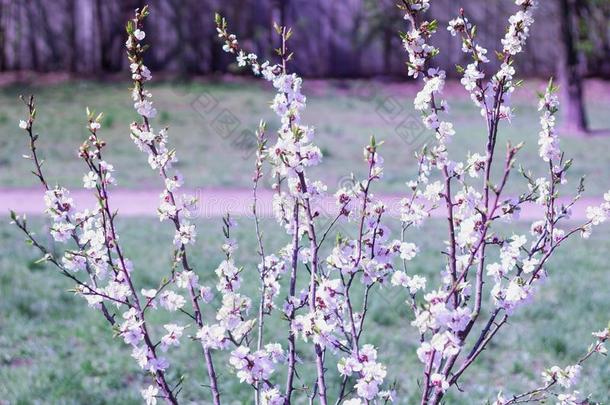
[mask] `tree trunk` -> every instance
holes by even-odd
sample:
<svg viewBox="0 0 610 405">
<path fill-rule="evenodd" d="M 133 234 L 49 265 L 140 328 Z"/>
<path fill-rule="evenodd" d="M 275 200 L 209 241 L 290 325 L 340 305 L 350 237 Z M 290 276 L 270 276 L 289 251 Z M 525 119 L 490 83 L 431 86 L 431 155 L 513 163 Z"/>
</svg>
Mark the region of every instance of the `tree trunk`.
<svg viewBox="0 0 610 405">
<path fill-rule="evenodd" d="M 392 61 L 392 50 L 393 52 L 392 43 L 392 39 L 394 35 L 391 29 L 387 28 L 383 28 L 383 70 L 385 75 L 393 76 L 393 72 Z"/>
<path fill-rule="evenodd" d="M 76 49 L 78 57 L 76 65 L 77 70 L 81 73 L 96 73 L 100 71 L 101 64 L 101 60 L 99 40 L 99 31 L 96 8 L 97 3 L 93 0 L 76 0 L 75 6 L 76 26 Z"/>
<path fill-rule="evenodd" d="M 5 33 L 4 21 L 3 19 L 5 6 L 4 1 L 0 0 L 0 71 L 6 70 L 6 62 L 5 49 L 6 49 L 5 42 L 6 44 Z"/>
<path fill-rule="evenodd" d="M 579 0 L 560 0 L 560 6 L 561 53 L 558 63 L 558 76 L 563 105 L 562 109 L 563 113 L 563 130 L 570 132 L 575 132 L 581 134 L 586 133 L 588 129 L 584 106 L 583 89 L 583 80 L 579 64 L 579 53 L 577 48 L 578 32 L 577 24 L 575 20 L 579 14 L 577 9 Z"/>
</svg>

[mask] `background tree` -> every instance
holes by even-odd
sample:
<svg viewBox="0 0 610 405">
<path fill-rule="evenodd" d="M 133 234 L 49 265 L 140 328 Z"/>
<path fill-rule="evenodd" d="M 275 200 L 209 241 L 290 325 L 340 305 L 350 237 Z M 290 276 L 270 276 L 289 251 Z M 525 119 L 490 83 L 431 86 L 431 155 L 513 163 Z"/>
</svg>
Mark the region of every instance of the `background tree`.
<svg viewBox="0 0 610 405">
<path fill-rule="evenodd" d="M 606 78 L 610 77 L 610 50 L 610 1 L 606 0 L 586 0 L 581 2 L 580 18 L 581 36 L 579 45 L 586 55 L 588 72 L 599 75 Z"/>
<path fill-rule="evenodd" d="M 294 64 L 303 76 L 336 77 L 406 76 L 397 34 L 402 18 L 396 7 L 397 0 L 223 0 L 62 0 L 46 1 L 0 0 L 0 71 L 18 71 L 71 72 L 100 75 L 125 69 L 122 47 L 124 30 L 115 22 L 124 20 L 129 10 L 148 4 L 160 13 L 151 16 L 149 34 L 157 46 L 147 54 L 147 62 L 153 70 L 181 74 L 185 76 L 234 71 L 229 59 L 218 51 L 212 20 L 214 12 L 221 12 L 245 30 L 242 37 L 253 51 L 268 57 L 265 45 L 275 40 L 269 27 L 269 21 L 283 22 L 294 28 L 293 46 L 301 51 L 295 56 Z M 558 33 L 561 22 L 559 8 L 562 1 L 578 7 L 578 17 L 572 14 L 571 22 L 574 48 L 580 55 L 582 73 L 591 76 L 610 78 L 610 36 L 607 28 L 610 15 L 610 0 L 558 0 L 540 3 L 538 13 L 545 16 L 531 31 L 535 51 L 517 64 L 523 76 L 549 76 L 556 71 Z M 465 7 L 473 22 L 479 24 L 481 45 L 493 50 L 493 38 L 503 35 L 501 22 L 509 15 L 511 2 L 478 0 L 469 0 Z M 444 50 L 437 62 L 450 75 L 456 76 L 454 66 L 464 62 L 460 47 L 450 40 L 448 32 L 441 29 L 433 44 Z M 455 0 L 436 0 L 430 14 L 440 25 L 446 25 L 458 10 Z"/>
<path fill-rule="evenodd" d="M 581 58 L 581 53 L 578 47 L 580 32 L 579 21 L 583 13 L 585 1 L 577 0 L 559 0 L 560 6 L 560 30 L 561 34 L 560 49 L 560 56 L 558 60 L 558 76 L 564 105 L 563 126 L 566 131 L 581 133 L 586 133 L 588 128 L 584 105 L 583 88 L 583 76 Z"/>
</svg>

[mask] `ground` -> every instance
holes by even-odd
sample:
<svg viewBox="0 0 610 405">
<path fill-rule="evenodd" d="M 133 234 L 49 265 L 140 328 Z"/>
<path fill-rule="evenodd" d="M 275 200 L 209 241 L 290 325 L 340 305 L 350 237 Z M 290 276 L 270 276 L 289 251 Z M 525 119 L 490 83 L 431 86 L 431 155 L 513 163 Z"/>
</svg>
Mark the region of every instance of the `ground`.
<svg viewBox="0 0 610 405">
<path fill-rule="evenodd" d="M 99 313 L 87 308 L 83 301 L 67 291 L 72 286 L 49 266 L 34 264 L 38 257 L 12 226 L 2 225 L 0 229 L 0 313 L 4 314 L 0 319 L 0 398 L 11 404 L 135 404 L 140 402 L 137 389 L 144 383 L 123 342 L 113 337 Z M 606 254 L 610 246 L 607 226 L 602 226 L 588 242 L 578 239 L 565 246 L 548 268 L 550 275 L 532 304 L 517 313 L 510 324 L 462 382 L 461 386 L 467 393 L 450 396 L 448 404 L 468 405 L 482 402 L 502 389 L 508 392 L 520 392 L 540 382 L 540 372 L 546 367 L 557 364 L 563 366 L 573 363 L 592 341 L 591 332 L 607 325 L 610 306 L 606 289 L 593 286 L 607 286 L 610 282 Z M 409 323 L 411 316 L 404 301 L 407 297 L 395 289 L 375 290 L 372 297 L 371 326 L 362 341 L 377 345 L 391 377 L 396 379 L 401 405 L 415 402 L 421 366 L 415 356 L 417 337 Z M 121 221 L 121 234 L 127 256 L 134 259 L 138 285 L 151 288 L 167 272 L 170 254 L 171 232 L 168 227 L 153 220 L 129 219 Z M 185 341 L 170 375 L 174 382 L 183 373 L 186 377 L 182 394 L 184 399 L 199 400 L 207 394 L 205 374 L 197 345 Z M 193 252 L 196 269 L 206 284 L 213 285 L 214 275 L 212 271 L 222 258 L 218 243 L 221 236 L 220 219 L 199 222 L 199 239 Z M 443 222 L 434 219 L 429 225 L 409 236 L 417 241 L 426 253 L 412 262 L 409 271 L 434 277 L 441 265 L 439 251 L 444 237 Z M 607 402 L 610 396 L 610 362 L 600 356 L 587 365 L 579 387 L 583 393 L 593 393 L 596 400 Z M 245 291 L 254 291 L 255 242 L 251 236 L 251 220 L 240 220 L 236 236 L 240 246 L 235 260 L 246 268 Z M 236 384 L 234 376 L 223 373 L 223 392 L 240 403 L 249 403 L 249 387 Z M 278 248 L 288 241 L 282 237 L 268 236 L 269 248 Z M 275 223 L 265 222 L 263 229 L 266 235 L 277 235 Z M 266 329 L 270 338 L 277 333 L 278 322 Z M 218 364 L 226 364 L 224 354 L 216 354 Z M 337 381 L 331 381 L 329 390 L 335 395 Z M 32 227 L 39 230 L 43 223 L 35 220 Z M 301 357 L 310 358 L 311 352 L 300 352 Z M 209 317 L 213 309 L 206 307 L 204 311 Z"/>
<path fill-rule="evenodd" d="M 81 186 L 82 162 L 74 157 L 86 134 L 85 106 L 105 114 L 101 136 L 110 143 L 106 157 L 118 169 L 120 186 L 146 188 L 158 185 L 157 179 L 134 151 L 127 126 L 135 117 L 128 91 L 128 83 L 96 83 L 80 81 L 41 87 L 8 86 L 0 91 L 0 187 L 35 185 L 35 179 L 29 175 L 29 163 L 22 158 L 26 144 L 17 124 L 24 111 L 17 98 L 19 94 L 36 93 L 38 100 L 38 128 L 41 132 L 40 147 L 47 160 L 47 169 L 52 179 L 67 186 Z M 270 128 L 278 126 L 273 113 L 268 107 L 273 96 L 264 83 L 247 81 L 235 83 L 168 83 L 153 85 L 152 90 L 159 112 L 154 127 L 170 126 L 170 139 L 180 158 L 179 166 L 190 188 L 222 186 L 234 187 L 249 186 L 253 154 L 252 133 L 261 118 L 268 121 Z M 380 151 L 386 162 L 385 179 L 379 191 L 405 192 L 405 181 L 412 178 L 415 168 L 413 153 L 430 134 L 422 129 L 411 105 L 416 86 L 401 84 L 383 84 L 362 81 L 344 83 L 322 82 L 305 83 L 304 93 L 310 98 L 304 121 L 317 128 L 317 142 L 325 155 L 323 164 L 311 172 L 313 176 L 324 179 L 333 191 L 353 172 L 360 174 L 367 170 L 362 161 L 362 149 L 372 135 L 385 142 Z M 535 91 L 543 89 L 544 83 L 533 79 L 516 92 L 513 103 L 516 115 L 511 124 L 504 124 L 498 143 L 501 150 L 509 140 L 514 144 L 526 142 L 518 160 L 519 164 L 539 174 L 546 169 L 536 152 L 539 127 Z M 586 194 L 597 197 L 609 188 L 605 182 L 596 180 L 605 176 L 610 165 L 610 136 L 595 136 L 585 141 L 578 137 L 564 136 L 562 145 L 569 158 L 575 158 L 571 179 L 586 175 L 590 179 Z M 454 158 L 464 159 L 468 151 L 483 153 L 484 123 L 459 83 L 449 83 L 448 95 L 452 118 L 457 132 L 452 147 Z M 607 112 L 610 105 L 610 85 L 592 81 L 587 92 L 589 99 L 588 108 L 593 128 L 610 128 L 610 116 Z M 522 182 L 515 177 L 508 187 L 515 194 L 523 191 Z"/>
<path fill-rule="evenodd" d="M 144 382 L 122 341 L 113 338 L 100 316 L 67 290 L 72 286 L 49 267 L 34 263 L 38 257 L 5 218 L 0 224 L 0 404 L 140 404 L 138 390 Z M 578 239 L 563 247 L 548 268 L 551 276 L 541 289 L 534 303 L 516 314 L 510 325 L 460 385 L 468 393 L 449 396 L 448 404 L 470 405 L 493 397 L 500 388 L 512 393 L 536 386 L 544 366 L 572 364 L 591 342 L 590 332 L 607 326 L 610 309 L 608 257 L 610 226 L 601 226 L 589 241 Z M 127 126 L 134 117 L 126 83 L 103 84 L 81 81 L 39 87 L 9 86 L 0 90 L 0 188 L 35 186 L 29 164 L 19 157 L 25 152 L 25 140 L 17 125 L 24 109 L 17 101 L 17 94 L 36 92 L 39 105 L 40 145 L 51 181 L 79 188 L 84 168 L 75 153 L 85 134 L 84 105 L 106 113 L 102 135 L 110 143 L 107 159 L 116 165 L 119 186 L 147 190 L 158 187 L 158 178 L 147 168 L 128 136 Z M 164 83 L 152 88 L 160 112 L 155 127 L 169 125 L 171 139 L 181 159 L 180 166 L 189 187 L 249 187 L 253 146 L 241 132 L 255 128 L 261 116 L 276 126 L 268 106 L 272 94 L 256 82 L 221 83 Z M 412 107 L 413 86 L 389 84 L 313 82 L 304 86 L 310 102 L 305 121 L 317 126 L 318 141 L 325 155 L 324 163 L 312 176 L 324 178 L 333 192 L 351 170 L 362 173 L 361 150 L 371 134 L 386 141 L 381 151 L 386 161 L 386 173 L 376 192 L 401 194 L 414 170 L 412 153 L 421 138 Z M 373 324 L 365 340 L 378 346 L 392 376 L 396 378 L 402 403 L 413 403 L 421 367 L 415 356 L 417 339 L 409 322 L 411 317 L 400 293 L 387 289 L 376 291 L 370 320 Z M 119 220 L 127 255 L 135 261 L 138 285 L 152 287 L 168 270 L 171 240 L 170 227 L 149 218 L 128 218 Z M 565 134 L 561 141 L 568 156 L 576 159 L 568 186 L 575 186 L 578 175 L 589 174 L 588 197 L 598 196 L 609 188 L 610 137 L 576 138 Z M 515 97 L 516 118 L 504 129 L 500 143 L 526 141 L 520 163 L 538 173 L 545 169 L 537 154 L 538 115 L 535 109 L 535 90 L 544 87 L 541 81 L 531 81 Z M 483 135 L 478 114 L 469 102 L 457 101 L 463 94 L 453 82 L 448 91 L 457 133 L 453 143 L 456 157 L 477 150 Z M 442 264 L 443 222 L 435 218 L 424 228 L 408 236 L 417 240 L 425 254 L 413 261 L 411 271 L 435 277 Z M 214 268 L 220 260 L 220 219 L 199 220 L 199 238 L 193 254 L 196 268 L 203 280 L 212 280 Z M 205 373 L 195 345 L 187 344 L 176 352 L 180 360 L 169 374 L 173 381 L 185 374 L 184 399 L 196 400 L 207 393 Z M 586 368 L 579 388 L 599 401 L 610 402 L 610 363 L 597 357 Z M 246 290 L 254 291 L 253 275 L 256 259 L 251 219 L 242 218 L 237 233 L 240 246 L 237 259 L 246 269 Z M 589 114 L 594 128 L 610 128 L 608 84 L 588 83 Z M 288 242 L 275 225 L 265 219 L 264 230 L 271 251 Z M 238 402 L 249 403 L 249 389 L 231 382 L 221 388 Z M 502 230 L 503 234 L 527 229 L 525 222 Z M 523 190 L 522 182 L 514 181 L 508 188 L 513 195 Z M 34 217 L 33 226 L 44 236 L 44 220 Z M 222 365 L 225 354 L 215 354 Z M 268 333 L 278 329 L 271 324 Z"/>
</svg>

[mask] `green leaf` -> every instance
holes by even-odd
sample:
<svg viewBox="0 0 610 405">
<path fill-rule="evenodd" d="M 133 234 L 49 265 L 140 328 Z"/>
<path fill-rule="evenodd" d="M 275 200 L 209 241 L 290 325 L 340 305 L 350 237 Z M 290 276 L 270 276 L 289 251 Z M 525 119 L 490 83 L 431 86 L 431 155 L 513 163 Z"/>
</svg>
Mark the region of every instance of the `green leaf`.
<svg viewBox="0 0 610 405">
<path fill-rule="evenodd" d="M 281 35 L 282 31 L 282 27 L 276 22 L 274 22 L 273 25 L 274 30 L 275 30 L 278 35 Z"/>
<path fill-rule="evenodd" d="M 49 260 L 49 256 L 48 254 L 33 262 L 35 263 L 32 263 L 36 265 L 47 262 Z"/>
</svg>

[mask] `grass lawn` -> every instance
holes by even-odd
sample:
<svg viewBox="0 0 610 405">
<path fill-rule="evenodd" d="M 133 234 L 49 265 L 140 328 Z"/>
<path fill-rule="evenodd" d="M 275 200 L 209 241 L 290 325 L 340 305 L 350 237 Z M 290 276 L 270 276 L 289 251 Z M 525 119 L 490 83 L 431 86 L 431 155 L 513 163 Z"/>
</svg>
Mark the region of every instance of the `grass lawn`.
<svg viewBox="0 0 610 405">
<path fill-rule="evenodd" d="M 83 165 L 75 156 L 85 134 L 85 106 L 106 113 L 102 136 L 110 145 L 105 157 L 117 167 L 119 184 L 125 187 L 150 187 L 158 184 L 129 138 L 128 125 L 135 117 L 126 83 L 98 83 L 82 81 L 36 88 L 15 85 L 0 89 L 0 186 L 22 186 L 34 184 L 35 179 L 26 175 L 30 171 L 29 163 L 20 157 L 26 150 L 25 138 L 16 125 L 23 116 L 24 109 L 16 96 L 35 92 L 38 98 L 40 147 L 48 162 L 47 172 L 57 182 L 72 187 L 81 185 Z M 160 113 L 153 123 L 156 129 L 169 125 L 172 145 L 176 146 L 180 160 L 179 165 L 190 187 L 213 186 L 249 186 L 253 152 L 251 132 L 262 118 L 267 120 L 271 128 L 278 126 L 273 113 L 268 107 L 272 95 L 265 83 L 253 81 L 235 83 L 215 84 L 190 83 L 186 84 L 156 83 L 151 88 Z M 421 130 L 418 117 L 413 111 L 412 100 L 417 87 L 406 85 L 375 84 L 370 82 L 333 83 L 305 82 L 304 92 L 310 98 L 304 120 L 317 128 L 317 143 L 325 154 L 324 163 L 312 171 L 311 175 L 325 180 L 332 191 L 351 170 L 361 175 L 366 166 L 360 164 L 362 148 L 372 134 L 386 142 L 381 152 L 386 162 L 385 180 L 380 187 L 384 191 L 404 191 L 404 182 L 413 177 L 415 169 L 412 152 L 430 133 Z M 516 116 L 511 125 L 505 124 L 498 145 L 502 149 L 507 140 L 526 143 L 519 162 L 539 173 L 546 168 L 537 153 L 538 116 L 535 91 L 543 88 L 543 82 L 533 80 L 513 98 Z M 482 153 L 484 132 L 481 117 L 458 84 L 450 83 L 448 94 L 457 133 L 454 141 L 453 158 L 464 159 L 468 151 Z M 561 142 L 568 157 L 576 158 L 571 177 L 575 187 L 577 177 L 586 173 L 590 179 L 605 179 L 610 167 L 610 136 L 588 138 L 564 137 Z M 597 83 L 588 93 L 588 110 L 593 128 L 610 128 L 608 85 Z M 586 195 L 599 195 L 609 188 L 608 181 L 590 181 Z M 513 194 L 523 190 L 521 181 L 508 186 Z"/>
<path fill-rule="evenodd" d="M 23 243 L 18 232 L 3 221 L 0 227 L 0 404 L 140 404 L 139 389 L 145 382 L 121 340 L 115 339 L 98 313 L 86 307 L 83 300 L 66 291 L 71 285 L 50 267 L 34 264 L 37 257 L 34 251 Z M 556 364 L 563 366 L 573 363 L 592 343 L 591 332 L 607 325 L 610 305 L 607 253 L 610 248 L 609 227 L 603 226 L 597 230 L 589 241 L 575 240 L 563 247 L 548 268 L 551 275 L 532 304 L 522 309 L 512 318 L 511 327 L 500 333 L 492 348 L 482 356 L 461 384 L 466 393 L 447 397 L 447 404 L 467 405 L 484 402 L 502 388 L 514 393 L 533 387 L 540 382 L 540 373 L 544 367 Z M 379 346 L 382 360 L 388 367 L 388 381 L 395 378 L 399 388 L 400 404 L 410 404 L 416 402 L 417 382 L 422 368 L 415 355 L 417 340 L 402 293 L 389 289 L 376 291 L 372 300 L 370 327 L 362 340 Z M 167 272 L 171 239 L 169 227 L 152 219 L 120 220 L 122 240 L 128 256 L 135 261 L 137 285 L 150 288 Z M 209 402 L 203 363 L 196 345 L 183 340 L 183 345 L 172 353 L 178 360 L 171 369 L 170 377 L 173 382 L 180 374 L 186 377 L 182 398 L 200 404 Z M 201 220 L 193 261 L 202 280 L 214 283 L 213 269 L 222 257 L 217 243 L 221 239 L 220 220 Z M 442 263 L 443 222 L 433 221 L 411 239 L 417 239 L 424 253 L 412 262 L 410 271 L 435 277 Z M 597 401 L 610 402 L 610 363 L 599 356 L 586 365 L 579 388 L 584 393 L 592 393 Z M 243 219 L 236 231 L 240 246 L 236 260 L 246 268 L 245 291 L 255 292 L 254 267 L 257 259 L 250 221 Z M 226 354 L 214 353 L 221 372 L 222 391 L 235 400 L 229 404 L 251 403 L 250 390 L 225 372 Z M 274 224 L 265 221 L 263 228 L 268 238 L 268 252 L 283 246 L 287 241 Z M 268 339 L 278 334 L 280 320 L 269 324 Z M 337 381 L 331 380 L 329 384 L 331 395 L 336 395 Z M 129 117 L 116 106 L 116 120 Z M 311 375 L 309 370 L 301 370 L 301 376 L 307 383 Z M 33 229 L 42 229 L 43 221 L 33 220 Z M 313 355 L 308 350 L 299 354 L 306 359 Z M 175 136 L 186 153 L 185 141 Z M 173 321 L 187 323 L 179 315 Z M 121 163 L 130 166 L 129 159 Z M 118 137 L 119 129 L 112 129 Z"/>
</svg>

